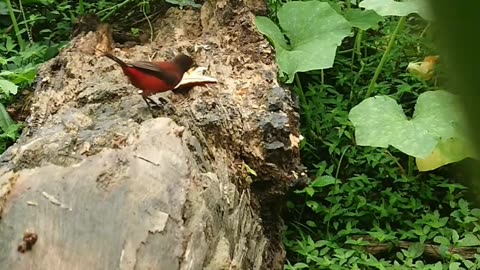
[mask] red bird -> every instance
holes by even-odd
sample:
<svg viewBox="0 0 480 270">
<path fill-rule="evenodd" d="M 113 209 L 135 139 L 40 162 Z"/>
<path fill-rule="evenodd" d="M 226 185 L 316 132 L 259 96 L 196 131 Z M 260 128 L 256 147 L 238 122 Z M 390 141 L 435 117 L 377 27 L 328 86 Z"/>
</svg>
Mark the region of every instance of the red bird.
<svg viewBox="0 0 480 270">
<path fill-rule="evenodd" d="M 132 85 L 140 89 L 142 97 L 147 104 L 150 111 L 152 110 L 148 101 L 157 104 L 148 96 L 158 93 L 173 90 L 177 84 L 181 81 L 184 74 L 187 71 L 193 66 L 193 59 L 187 55 L 181 54 L 177 55 L 172 61 L 159 62 L 159 61 L 152 62 L 144 61 L 133 62 L 128 64 L 118 58 L 107 52 L 101 52 L 106 56 L 120 65 L 124 73 L 129 79 Z"/>
</svg>

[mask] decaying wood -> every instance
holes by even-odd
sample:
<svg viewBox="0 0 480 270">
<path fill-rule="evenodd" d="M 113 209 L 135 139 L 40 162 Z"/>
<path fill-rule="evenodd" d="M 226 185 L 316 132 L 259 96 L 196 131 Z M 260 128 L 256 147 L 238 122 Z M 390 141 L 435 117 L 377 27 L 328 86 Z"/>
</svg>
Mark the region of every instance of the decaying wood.
<svg viewBox="0 0 480 270">
<path fill-rule="evenodd" d="M 266 40 L 253 27 L 254 14 L 265 14 L 265 4 L 261 1 L 207 0 L 200 11 L 171 9 L 153 25 L 156 35 L 153 43 L 126 49 L 114 49 L 115 54 L 123 59 L 144 60 L 156 53 L 155 59 L 169 59 L 179 51 L 193 56 L 198 65 L 207 67 L 206 75 L 216 78 L 220 83 L 204 88 L 196 88 L 184 94 L 165 93 L 161 96 L 169 102 L 158 110 L 159 117 L 153 119 L 142 99 L 113 62 L 94 54 L 102 33 L 89 32 L 74 39 L 70 47 L 42 67 L 24 132 L 16 144 L 8 149 L 0 158 L 0 266 L 7 269 L 283 269 L 284 252 L 280 236 L 282 225 L 279 213 L 286 190 L 297 181 L 300 174 L 298 118 L 288 91 L 278 87 L 272 49 Z M 36 233 L 38 239 L 28 252 L 23 253 L 16 251 L 26 231 Z M 254 176 L 245 171 L 245 164 L 256 172 Z"/>
<path fill-rule="evenodd" d="M 362 240 L 368 242 L 368 244 L 362 247 L 369 253 L 377 257 L 382 257 L 386 254 L 392 253 L 392 251 L 397 250 L 404 249 L 408 249 L 412 246 L 416 245 L 419 243 L 404 241 L 399 241 L 396 243 L 388 242 L 390 243 L 382 243 L 369 236 L 354 236 L 353 239 L 358 239 L 362 238 Z M 447 251 L 451 254 L 456 254 L 461 256 L 466 259 L 475 259 L 475 255 L 479 253 L 479 247 L 449 247 Z M 429 244 L 424 244 L 423 256 L 427 257 L 427 258 L 439 261 L 443 259 L 441 249 L 439 245 Z"/>
</svg>

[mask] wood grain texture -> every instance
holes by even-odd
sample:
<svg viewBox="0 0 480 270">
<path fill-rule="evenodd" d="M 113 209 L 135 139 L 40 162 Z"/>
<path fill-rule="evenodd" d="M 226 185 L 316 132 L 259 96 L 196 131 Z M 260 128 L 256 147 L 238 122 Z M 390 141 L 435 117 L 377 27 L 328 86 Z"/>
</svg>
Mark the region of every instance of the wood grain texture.
<svg viewBox="0 0 480 270">
<path fill-rule="evenodd" d="M 108 149 L 86 159 L 74 166 L 66 167 L 48 165 L 19 172 L 16 180 L 15 189 L 9 194 L 0 223 L 0 238 L 4 244 L 0 245 L 0 260 L 7 269 L 134 269 L 134 265 L 161 265 L 161 269 L 177 269 L 183 252 L 182 242 L 176 240 L 183 238 L 182 225 L 182 212 L 186 198 L 185 191 L 189 185 L 189 174 L 188 161 L 180 138 L 170 132 L 173 122 L 165 118 L 159 118 L 151 121 L 140 130 L 137 142 L 121 150 Z M 20 237 L 27 229 L 36 232 L 39 238 L 32 251 L 25 254 L 18 253 L 15 248 Z M 53 203 L 44 196 L 43 191 L 55 197 L 65 208 Z M 147 248 L 148 252 L 137 258 L 137 253 L 151 245 L 162 246 L 158 249 Z M 0 177 L 0 183 L 8 180 L 14 172 Z M 28 205 L 28 201 L 38 203 L 37 207 Z M 153 164 L 138 157 L 150 160 Z"/>
<path fill-rule="evenodd" d="M 286 191 L 300 181 L 304 170 L 300 164 L 298 118 L 290 92 L 278 86 L 277 74 L 272 47 L 254 28 L 254 14 L 266 15 L 264 1 L 207 0 L 201 10 L 169 9 L 161 19 L 151 22 L 156 31 L 153 43 L 127 48 L 115 49 L 116 56 L 133 61 L 145 60 L 155 52 L 154 60 L 168 59 L 179 53 L 190 54 L 198 65 L 207 67 L 207 74 L 217 79 L 218 83 L 205 88 L 197 87 L 183 94 L 167 92 L 159 95 L 167 101 L 155 110 L 159 116 L 153 119 L 140 95 L 108 58 L 94 56 L 101 32 L 89 32 L 75 37 L 68 48 L 41 67 L 30 111 L 22 137 L 0 157 L 0 269 L 64 270 L 69 269 L 107 270 L 112 269 L 224 270 L 237 269 L 283 269 L 285 254 L 281 239 L 283 225 L 280 214 Z M 21 253 L 16 250 L 26 230 L 38 234 L 38 240 L 30 251 Z M 247 173 L 245 165 L 256 171 L 257 176 Z"/>
</svg>

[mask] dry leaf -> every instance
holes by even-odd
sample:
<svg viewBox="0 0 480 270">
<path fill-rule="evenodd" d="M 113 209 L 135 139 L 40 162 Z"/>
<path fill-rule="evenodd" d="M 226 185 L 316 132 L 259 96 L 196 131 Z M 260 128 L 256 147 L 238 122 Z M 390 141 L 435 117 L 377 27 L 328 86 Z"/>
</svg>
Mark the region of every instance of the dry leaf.
<svg viewBox="0 0 480 270">
<path fill-rule="evenodd" d="M 413 62 L 408 64 L 407 70 L 410 74 L 414 75 L 424 80 L 430 80 L 433 76 L 435 68 L 439 61 L 439 56 L 426 56 L 423 61 L 419 62 Z"/>
<path fill-rule="evenodd" d="M 191 88 L 195 86 L 206 86 L 207 84 L 211 84 L 219 82 L 215 79 L 215 78 L 207 76 L 204 75 L 204 72 L 208 69 L 204 67 L 196 67 L 198 68 L 191 69 L 184 74 L 182 80 L 175 86 L 174 90 L 186 89 Z"/>
<path fill-rule="evenodd" d="M 42 195 L 52 203 L 59 206 L 64 209 L 68 209 L 68 210 L 72 211 L 72 208 L 71 208 L 66 205 L 62 203 L 56 198 L 52 195 L 51 195 L 46 192 L 42 192 Z"/>
<path fill-rule="evenodd" d="M 296 148 L 300 147 L 299 146 L 299 143 L 301 139 L 298 137 L 292 134 L 289 135 L 291 143 L 291 147 Z"/>
<path fill-rule="evenodd" d="M 97 41 L 96 50 L 95 54 L 98 56 L 102 55 L 102 52 L 111 52 L 112 48 L 112 40 L 111 27 L 107 24 L 102 24 L 98 26 L 97 31 Z"/>
</svg>

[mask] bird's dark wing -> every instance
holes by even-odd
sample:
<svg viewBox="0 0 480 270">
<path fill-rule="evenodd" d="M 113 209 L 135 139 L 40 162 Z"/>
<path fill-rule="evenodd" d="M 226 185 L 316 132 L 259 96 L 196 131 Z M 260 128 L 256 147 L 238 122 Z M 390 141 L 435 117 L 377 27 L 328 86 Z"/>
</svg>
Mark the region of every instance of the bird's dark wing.
<svg viewBox="0 0 480 270">
<path fill-rule="evenodd" d="M 145 73 L 156 77 L 164 81 L 168 84 L 174 86 L 178 83 L 179 78 L 176 75 L 176 74 L 165 69 L 163 69 L 151 62 L 141 61 L 137 62 L 135 62 L 130 65 L 134 67 L 141 70 Z"/>
</svg>

